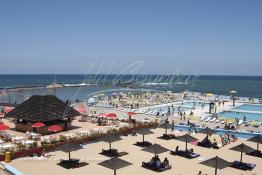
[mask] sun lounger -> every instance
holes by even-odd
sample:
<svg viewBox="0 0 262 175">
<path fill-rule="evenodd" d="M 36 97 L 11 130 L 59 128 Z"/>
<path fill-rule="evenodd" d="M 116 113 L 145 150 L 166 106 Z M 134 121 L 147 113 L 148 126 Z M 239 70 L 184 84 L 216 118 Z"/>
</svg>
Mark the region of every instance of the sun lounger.
<svg viewBox="0 0 262 175">
<path fill-rule="evenodd" d="M 224 124 L 227 122 L 223 120 L 219 123 Z"/>
<path fill-rule="evenodd" d="M 172 155 L 175 155 L 183 157 L 189 159 L 193 159 L 200 156 L 199 154 L 193 153 L 186 151 L 182 150 L 178 150 L 176 151 L 170 151 L 171 156 Z"/>
<path fill-rule="evenodd" d="M 76 159 L 64 160 L 62 158 L 58 164 L 60 166 L 67 169 L 78 168 L 88 165 L 90 164 L 86 162 L 80 162 L 80 159 Z"/>
<path fill-rule="evenodd" d="M 237 168 L 235 169 L 246 170 L 251 170 L 255 168 L 256 164 L 246 163 L 238 161 L 234 161 L 232 167 Z"/>
<path fill-rule="evenodd" d="M 135 143 L 136 146 L 143 147 L 148 147 L 152 145 L 152 143 L 145 141 L 143 142 L 139 142 Z"/>
<path fill-rule="evenodd" d="M 204 121 L 206 118 L 206 116 L 202 116 L 200 120 L 200 121 Z"/>
<path fill-rule="evenodd" d="M 215 122 L 216 120 L 216 118 L 213 118 L 208 121 L 210 122 Z"/>
<path fill-rule="evenodd" d="M 121 157 L 128 154 L 127 152 L 117 152 L 119 151 L 115 149 L 107 150 L 102 149 L 102 152 L 98 154 L 103 155 L 109 157 Z"/>
<path fill-rule="evenodd" d="M 158 138 L 165 140 L 170 140 L 175 138 L 176 136 L 173 134 L 164 134 L 160 137 Z"/>
<path fill-rule="evenodd" d="M 160 167 L 153 165 L 149 164 L 151 163 L 142 162 L 142 167 L 143 167 L 147 169 L 158 172 L 161 172 L 169 170 L 172 168 L 171 166 L 165 167 L 161 165 Z"/>
<path fill-rule="evenodd" d="M 217 119 L 215 122 L 216 123 L 218 123 L 222 120 Z"/>
<path fill-rule="evenodd" d="M 198 142 L 197 145 L 198 146 L 200 146 L 206 148 L 212 148 L 212 143 L 211 142 L 209 143 Z"/>
<path fill-rule="evenodd" d="M 207 117 L 204 121 L 205 122 L 207 122 L 211 120 L 211 117 Z"/>
</svg>

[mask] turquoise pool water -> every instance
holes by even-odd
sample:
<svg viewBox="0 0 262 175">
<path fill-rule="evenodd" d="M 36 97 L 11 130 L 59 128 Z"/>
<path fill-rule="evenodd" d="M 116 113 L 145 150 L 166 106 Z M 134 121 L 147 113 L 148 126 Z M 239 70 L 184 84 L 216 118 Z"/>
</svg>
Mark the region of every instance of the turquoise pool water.
<svg viewBox="0 0 262 175">
<path fill-rule="evenodd" d="M 235 119 L 233 118 L 239 118 L 237 119 L 243 120 L 244 118 L 244 116 L 246 116 L 246 120 L 248 121 L 253 120 L 262 121 L 262 114 L 251 113 L 245 112 L 231 112 L 226 111 L 218 113 L 219 118 L 220 117 L 231 118 Z"/>
<path fill-rule="evenodd" d="M 235 109 L 242 110 L 255 111 L 262 112 L 262 105 L 257 105 L 246 104 L 233 108 Z"/>
<path fill-rule="evenodd" d="M 237 137 L 239 138 L 243 138 L 247 139 L 253 137 L 258 134 L 262 134 L 262 133 L 258 133 L 244 132 L 238 132 L 232 131 L 221 129 L 214 129 L 218 132 L 215 133 L 215 135 L 223 135 L 227 133 L 229 134 L 233 134 Z M 189 127 L 187 126 L 180 125 L 176 125 L 175 128 L 176 130 L 181 131 L 188 131 Z M 199 130 L 202 128 L 197 127 L 195 129 Z"/>
<path fill-rule="evenodd" d="M 193 108 L 193 107 L 197 108 L 202 107 L 202 104 L 204 106 L 208 104 L 205 102 L 199 101 L 193 102 L 195 101 L 186 101 L 182 104 L 183 103 L 180 104 L 182 108 L 183 107 L 189 107 Z"/>
</svg>

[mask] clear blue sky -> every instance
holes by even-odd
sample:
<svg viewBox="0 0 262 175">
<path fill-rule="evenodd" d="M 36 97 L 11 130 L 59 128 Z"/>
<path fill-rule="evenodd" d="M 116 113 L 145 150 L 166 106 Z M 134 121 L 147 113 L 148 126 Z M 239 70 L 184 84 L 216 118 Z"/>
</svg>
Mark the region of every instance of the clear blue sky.
<svg viewBox="0 0 262 175">
<path fill-rule="evenodd" d="M 141 59 L 145 64 L 134 73 L 174 73 L 178 64 L 182 64 L 181 73 L 187 74 L 246 75 L 262 75 L 262 0 L 256 0 L 169 0 L 92 0 L 56 0 L 0 0 L 0 54 L 1 66 L 0 73 L 83 73 L 88 72 L 88 63 L 94 63 L 91 72 L 96 73 L 103 62 L 106 71 L 111 66 L 113 70 L 109 73 L 119 73 L 127 66 Z"/>
</svg>

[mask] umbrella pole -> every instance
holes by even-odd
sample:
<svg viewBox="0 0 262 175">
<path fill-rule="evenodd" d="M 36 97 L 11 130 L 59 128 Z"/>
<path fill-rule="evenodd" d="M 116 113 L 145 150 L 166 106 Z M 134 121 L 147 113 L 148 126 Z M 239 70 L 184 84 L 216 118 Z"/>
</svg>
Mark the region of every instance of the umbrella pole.
<svg viewBox="0 0 262 175">
<path fill-rule="evenodd" d="M 114 175 L 116 175 L 116 166 L 115 168 L 116 164 L 115 166 L 116 163 L 115 158 L 116 160 L 115 156 L 113 159 L 114 171 Z"/>
<path fill-rule="evenodd" d="M 143 135 L 143 144 L 144 142 L 144 133 Z"/>
<path fill-rule="evenodd" d="M 68 154 L 69 158 L 69 162 L 71 159 L 71 152 L 69 150 Z"/>
<path fill-rule="evenodd" d="M 259 152 L 259 142 L 257 142 L 257 152 Z"/>
<path fill-rule="evenodd" d="M 218 167 L 217 163 L 218 164 L 217 160 L 217 156 L 216 158 L 215 171 L 215 175 L 217 175 L 217 165 Z"/>
<path fill-rule="evenodd" d="M 109 142 L 109 150 L 111 150 L 111 142 Z"/>
<path fill-rule="evenodd" d="M 186 151 L 188 150 L 187 147 L 187 143 L 188 145 L 187 140 L 187 135 L 186 137 Z"/>
<path fill-rule="evenodd" d="M 167 126 L 166 124 L 165 131 L 165 135 L 167 135 Z"/>
<path fill-rule="evenodd" d="M 240 161 L 242 164 L 243 152 L 244 151 L 241 151 L 241 156 Z"/>
</svg>

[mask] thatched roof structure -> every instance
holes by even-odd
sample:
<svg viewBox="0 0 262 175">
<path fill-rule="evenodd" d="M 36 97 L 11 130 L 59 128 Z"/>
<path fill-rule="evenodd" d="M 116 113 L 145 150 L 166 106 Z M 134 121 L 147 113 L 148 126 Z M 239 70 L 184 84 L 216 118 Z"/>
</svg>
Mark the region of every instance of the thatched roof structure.
<svg viewBox="0 0 262 175">
<path fill-rule="evenodd" d="M 24 102 L 16 107 L 15 109 L 5 115 L 8 117 L 16 119 L 21 119 L 25 121 L 32 122 L 43 122 L 56 121 L 63 120 L 66 118 L 70 118 L 81 115 L 80 113 L 58 98 L 56 96 L 50 95 L 40 96 L 42 95 L 34 95 Z"/>
</svg>

